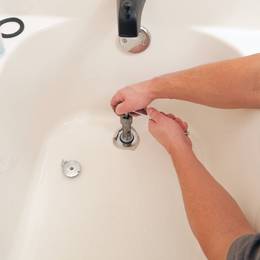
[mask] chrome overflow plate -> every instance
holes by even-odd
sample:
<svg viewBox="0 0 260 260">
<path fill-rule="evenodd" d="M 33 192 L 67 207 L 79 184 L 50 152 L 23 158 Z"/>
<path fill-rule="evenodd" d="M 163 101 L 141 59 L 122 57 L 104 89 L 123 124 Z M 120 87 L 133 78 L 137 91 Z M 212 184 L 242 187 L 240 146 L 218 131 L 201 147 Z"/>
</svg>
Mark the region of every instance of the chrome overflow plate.
<svg viewBox="0 0 260 260">
<path fill-rule="evenodd" d="M 142 27 L 141 26 L 140 31 L 138 37 L 133 38 L 129 38 L 121 37 L 119 39 L 120 48 L 124 51 L 129 53 L 136 54 L 143 52 L 149 47 L 151 42 L 151 38 L 150 34 L 146 28 Z"/>
</svg>

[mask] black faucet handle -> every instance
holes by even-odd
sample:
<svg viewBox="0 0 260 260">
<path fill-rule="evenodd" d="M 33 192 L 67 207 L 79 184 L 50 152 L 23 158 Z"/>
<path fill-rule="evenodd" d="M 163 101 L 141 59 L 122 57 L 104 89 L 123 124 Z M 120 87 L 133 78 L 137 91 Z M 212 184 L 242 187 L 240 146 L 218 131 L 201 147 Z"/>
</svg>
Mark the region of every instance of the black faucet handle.
<svg viewBox="0 0 260 260">
<path fill-rule="evenodd" d="M 118 0 L 118 22 L 119 36 L 121 37 L 125 37 L 129 38 L 133 37 L 137 37 L 139 33 L 141 25 L 141 18 L 144 5 L 146 0 Z"/>
</svg>

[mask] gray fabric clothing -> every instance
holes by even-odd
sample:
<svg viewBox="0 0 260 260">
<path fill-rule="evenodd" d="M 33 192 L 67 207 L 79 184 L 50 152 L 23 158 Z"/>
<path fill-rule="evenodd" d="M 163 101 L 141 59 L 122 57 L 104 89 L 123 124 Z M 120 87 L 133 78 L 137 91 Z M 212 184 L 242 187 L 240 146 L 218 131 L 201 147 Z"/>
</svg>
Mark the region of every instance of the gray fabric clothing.
<svg viewBox="0 0 260 260">
<path fill-rule="evenodd" d="M 227 260 L 260 260 L 260 234 L 256 234 L 258 235 L 247 235 L 239 238 L 233 242 L 229 251 Z"/>
</svg>

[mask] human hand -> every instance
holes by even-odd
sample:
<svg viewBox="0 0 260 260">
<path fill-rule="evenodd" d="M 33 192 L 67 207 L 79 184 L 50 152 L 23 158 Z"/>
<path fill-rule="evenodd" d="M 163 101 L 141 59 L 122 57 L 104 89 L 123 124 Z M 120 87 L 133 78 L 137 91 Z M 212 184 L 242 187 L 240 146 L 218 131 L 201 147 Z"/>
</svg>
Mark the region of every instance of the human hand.
<svg viewBox="0 0 260 260">
<path fill-rule="evenodd" d="M 150 81 L 146 81 L 141 83 L 126 87 L 118 91 L 113 97 L 111 101 L 111 105 L 115 112 L 119 115 L 132 112 L 146 108 L 154 99 L 150 86 L 151 82 Z"/>
<path fill-rule="evenodd" d="M 160 112 L 153 108 L 147 108 L 147 112 L 150 118 L 149 123 L 149 131 L 158 142 L 165 147 L 169 154 L 174 153 L 180 149 L 187 148 L 191 149 L 192 145 L 191 141 L 188 136 L 188 124 L 180 119 L 171 114 L 165 114 Z"/>
</svg>

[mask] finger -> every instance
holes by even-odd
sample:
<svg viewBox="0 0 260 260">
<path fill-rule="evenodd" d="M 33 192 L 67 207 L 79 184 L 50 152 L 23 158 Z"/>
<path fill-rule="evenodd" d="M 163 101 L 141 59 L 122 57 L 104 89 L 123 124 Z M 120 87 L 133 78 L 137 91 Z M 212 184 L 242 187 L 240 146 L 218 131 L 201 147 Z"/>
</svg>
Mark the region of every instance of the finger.
<svg viewBox="0 0 260 260">
<path fill-rule="evenodd" d="M 182 120 L 180 118 L 176 118 L 175 120 L 184 130 L 184 126 Z"/>
<path fill-rule="evenodd" d="M 155 122 L 159 122 L 161 120 L 162 116 L 162 114 L 160 112 L 153 108 L 149 108 L 148 107 L 147 112 L 150 118 L 151 119 Z"/>
<path fill-rule="evenodd" d="M 114 95 L 111 101 L 111 105 L 114 110 L 115 110 L 115 109 L 118 104 L 123 102 L 124 100 L 124 98 L 119 92 L 115 95 Z"/>
<path fill-rule="evenodd" d="M 125 101 L 117 105 L 116 110 L 115 108 L 115 112 L 119 115 L 120 115 L 132 112 L 131 110 L 132 110 L 128 103 Z"/>
<path fill-rule="evenodd" d="M 183 122 L 185 127 L 186 132 L 187 131 L 189 127 L 187 122 Z"/>
<path fill-rule="evenodd" d="M 151 119 L 150 119 L 148 123 L 148 129 L 151 134 L 156 124 L 156 122 Z"/>
<path fill-rule="evenodd" d="M 168 117 L 176 121 L 184 130 L 187 129 L 187 125 L 188 126 L 186 122 L 185 123 L 182 121 L 183 120 L 179 118 L 172 114 L 167 114 L 167 118 Z"/>
<path fill-rule="evenodd" d="M 187 129 L 186 125 L 184 123 L 180 118 L 176 118 L 175 121 L 181 126 L 184 131 L 188 130 Z"/>
<path fill-rule="evenodd" d="M 175 115 L 171 114 L 167 114 L 167 118 L 168 117 L 174 120 L 176 119 Z"/>
<path fill-rule="evenodd" d="M 160 112 L 161 114 L 165 116 L 169 116 L 167 114 L 161 111 Z"/>
</svg>

